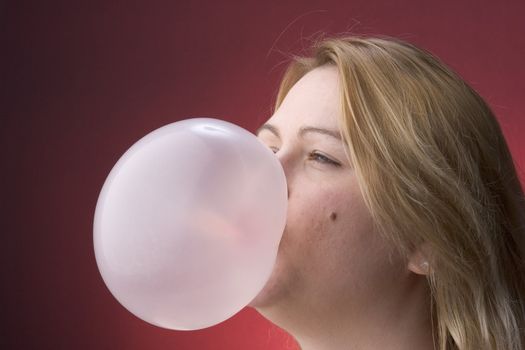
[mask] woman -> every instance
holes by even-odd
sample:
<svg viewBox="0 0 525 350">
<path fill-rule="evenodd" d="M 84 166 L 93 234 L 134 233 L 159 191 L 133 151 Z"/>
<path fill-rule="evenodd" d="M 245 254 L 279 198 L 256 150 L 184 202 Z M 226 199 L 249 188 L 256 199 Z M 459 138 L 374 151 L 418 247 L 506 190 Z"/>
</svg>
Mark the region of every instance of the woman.
<svg viewBox="0 0 525 350">
<path fill-rule="evenodd" d="M 303 349 L 437 349 L 444 350 L 523 349 L 525 320 L 525 277 L 524 268 L 525 208 L 523 192 L 502 133 L 490 109 L 474 90 L 429 53 L 399 40 L 378 38 L 343 37 L 327 39 L 316 45 L 312 57 L 297 57 L 285 73 L 277 98 L 275 114 L 258 130 L 258 137 L 274 151 L 283 165 L 289 186 L 289 202 L 287 223 L 272 277 L 251 305 L 267 318 L 293 335 Z"/>
</svg>

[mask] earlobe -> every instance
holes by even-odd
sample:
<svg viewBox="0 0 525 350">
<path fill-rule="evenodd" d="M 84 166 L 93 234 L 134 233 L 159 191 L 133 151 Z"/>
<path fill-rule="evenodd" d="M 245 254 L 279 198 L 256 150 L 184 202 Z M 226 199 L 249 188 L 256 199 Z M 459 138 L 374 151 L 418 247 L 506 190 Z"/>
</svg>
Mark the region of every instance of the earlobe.
<svg viewBox="0 0 525 350">
<path fill-rule="evenodd" d="M 428 275 L 430 271 L 429 253 L 427 244 L 423 243 L 416 249 L 414 251 L 409 257 L 408 262 L 408 267 L 407 265 L 408 270 L 416 274 L 423 275 Z"/>
<path fill-rule="evenodd" d="M 409 261 L 408 265 L 408 269 L 412 272 L 421 275 L 428 275 L 429 273 L 429 265 L 428 261 L 424 261 L 418 264 L 411 261 Z"/>
</svg>

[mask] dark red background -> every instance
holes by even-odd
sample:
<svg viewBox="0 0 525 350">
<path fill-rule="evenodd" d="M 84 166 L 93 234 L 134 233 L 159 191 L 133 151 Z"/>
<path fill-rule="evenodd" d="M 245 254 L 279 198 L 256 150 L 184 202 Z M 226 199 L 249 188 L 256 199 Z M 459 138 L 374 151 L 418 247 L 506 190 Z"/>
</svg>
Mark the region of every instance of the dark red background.
<svg viewBox="0 0 525 350">
<path fill-rule="evenodd" d="M 270 113 L 278 82 L 284 68 L 285 53 L 298 52 L 319 31 L 334 33 L 350 30 L 362 34 L 384 34 L 401 37 L 429 49 L 454 68 L 484 96 L 495 111 L 503 127 L 516 162 L 525 167 L 525 118 L 525 1 L 395 1 L 347 0 L 343 1 L 157 1 L 5 1 L 0 3 L 1 53 L 1 84 L 0 147 L 2 167 L 1 226 L 2 305 L 0 312 L 3 322 L 0 341 L 1 349 L 295 349 L 294 341 L 251 310 L 246 310 L 220 325 L 202 331 L 186 332 L 169 331 L 152 326 L 136 318 L 119 305 L 103 284 L 95 263 L 92 241 L 92 221 L 97 197 L 105 178 L 116 161 L 129 146 L 149 132 L 168 123 L 194 116 L 211 116 L 231 121 L 253 131 Z"/>
</svg>

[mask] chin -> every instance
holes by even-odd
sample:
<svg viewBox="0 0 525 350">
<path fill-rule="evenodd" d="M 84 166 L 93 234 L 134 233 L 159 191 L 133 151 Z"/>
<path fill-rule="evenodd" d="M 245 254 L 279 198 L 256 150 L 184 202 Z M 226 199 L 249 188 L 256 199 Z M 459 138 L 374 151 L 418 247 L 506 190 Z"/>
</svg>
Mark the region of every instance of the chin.
<svg viewBox="0 0 525 350">
<path fill-rule="evenodd" d="M 262 308 L 269 307 L 276 304 L 280 300 L 283 298 L 286 284 L 287 283 L 286 276 L 283 265 L 281 259 L 277 259 L 277 261 L 270 277 L 261 291 L 257 295 L 248 305 L 249 306 L 257 309 Z"/>
<path fill-rule="evenodd" d="M 260 308 L 267 307 L 272 305 L 272 300 L 276 298 L 272 297 L 272 296 L 277 293 L 273 293 L 273 283 L 268 282 L 265 286 L 258 294 L 248 305 L 249 306 L 255 308 Z"/>
</svg>

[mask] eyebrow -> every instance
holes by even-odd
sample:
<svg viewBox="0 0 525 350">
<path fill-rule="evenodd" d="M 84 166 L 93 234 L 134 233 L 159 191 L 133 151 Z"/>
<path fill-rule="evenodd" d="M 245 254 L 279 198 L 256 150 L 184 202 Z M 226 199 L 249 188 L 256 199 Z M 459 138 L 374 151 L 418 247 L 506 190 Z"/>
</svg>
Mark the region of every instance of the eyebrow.
<svg viewBox="0 0 525 350">
<path fill-rule="evenodd" d="M 321 128 L 310 126 L 304 126 L 299 129 L 298 135 L 302 137 L 307 133 L 312 133 L 312 132 L 321 134 L 333 137 L 340 141 L 341 139 L 340 133 L 332 130 Z M 276 137 L 281 138 L 278 128 L 271 124 L 266 123 L 257 129 L 256 134 L 257 136 L 263 130 L 267 130 L 273 133 Z"/>
</svg>

